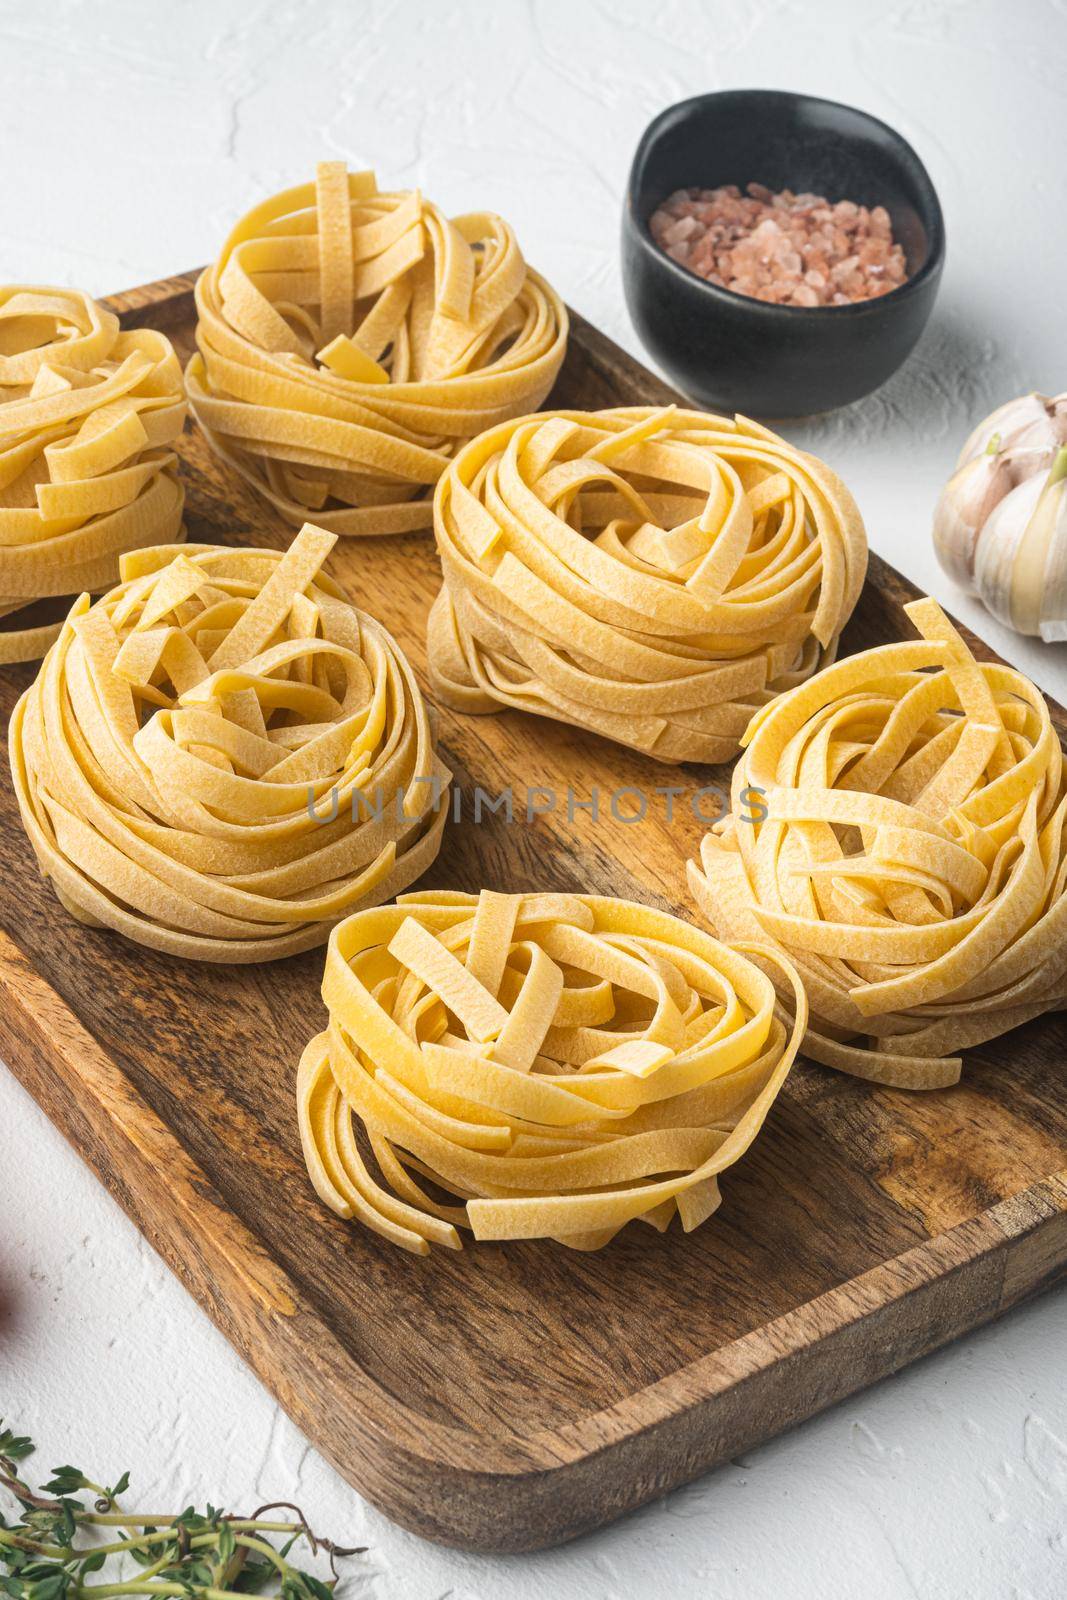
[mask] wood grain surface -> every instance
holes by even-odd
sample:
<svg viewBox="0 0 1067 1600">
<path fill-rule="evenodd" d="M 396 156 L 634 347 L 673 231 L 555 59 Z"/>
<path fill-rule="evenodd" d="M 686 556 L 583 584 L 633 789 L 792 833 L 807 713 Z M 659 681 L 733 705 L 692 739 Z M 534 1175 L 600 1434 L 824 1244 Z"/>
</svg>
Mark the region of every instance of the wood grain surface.
<svg viewBox="0 0 1067 1600">
<path fill-rule="evenodd" d="M 486 1244 L 415 1259 L 324 1210 L 311 1190 L 301 1161 L 292 1090 L 300 1048 L 323 1023 L 320 952 L 256 968 L 186 964 L 75 924 L 40 880 L 17 817 L 5 761 L 0 788 L 0 1053 L 298 1425 L 353 1484 L 392 1518 L 432 1539 L 480 1550 L 523 1550 L 563 1541 L 657 1496 L 992 1317 L 1060 1276 L 1067 1265 L 1067 1016 L 1052 1016 L 969 1053 L 961 1087 L 923 1096 L 881 1089 L 799 1062 L 750 1155 L 725 1176 L 722 1210 L 692 1236 L 631 1228 L 600 1254 L 581 1255 L 544 1243 Z M 440 712 L 441 743 L 462 794 L 465 824 L 449 828 L 430 886 L 577 889 L 635 897 L 691 917 L 683 870 L 704 829 L 689 801 L 693 792 L 728 780 L 724 769 L 668 769 L 589 735 L 513 712 L 471 719 Z M 342 541 L 328 570 L 399 638 L 425 683 L 424 620 L 440 578 L 431 538 Z M 191 425 L 181 445 L 190 540 L 283 546 L 291 535 L 213 456 Z M 670 391 L 578 317 L 554 403 L 586 407 L 673 398 Z M 181 276 L 113 298 L 126 323 L 164 327 L 186 358 L 192 347 L 192 276 Z M 911 587 L 876 558 L 845 646 L 849 651 L 901 636 Z M 553 790 L 557 808 L 530 821 L 472 814 L 475 787 Z M 643 821 L 618 821 L 606 806 L 613 790 L 683 786 L 685 795 L 650 803 Z M 5 720 L 32 669 L 0 670 L 0 704 Z M 600 788 L 601 816 L 565 805 L 567 792 L 586 801 Z"/>
</svg>

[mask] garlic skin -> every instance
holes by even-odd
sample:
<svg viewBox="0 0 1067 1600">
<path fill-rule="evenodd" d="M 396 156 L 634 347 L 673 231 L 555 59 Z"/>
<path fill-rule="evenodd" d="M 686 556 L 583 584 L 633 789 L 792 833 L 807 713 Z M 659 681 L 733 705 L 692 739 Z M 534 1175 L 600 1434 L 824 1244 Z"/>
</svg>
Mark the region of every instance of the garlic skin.
<svg viewBox="0 0 1067 1600">
<path fill-rule="evenodd" d="M 991 414 L 970 435 L 935 510 L 933 534 L 936 553 L 945 572 L 963 589 L 978 596 L 1001 622 L 1019 632 L 1052 640 L 1067 640 L 1067 392 L 1052 398 L 1033 393 L 1004 404 Z"/>
<path fill-rule="evenodd" d="M 996 452 L 1010 453 L 1021 447 L 1048 451 L 1049 463 L 1059 445 L 1067 442 L 1067 393 L 1051 399 L 1034 391 L 1000 406 L 975 428 L 965 443 L 957 461 L 957 470 L 972 460 L 988 451 L 994 439 Z"/>
</svg>

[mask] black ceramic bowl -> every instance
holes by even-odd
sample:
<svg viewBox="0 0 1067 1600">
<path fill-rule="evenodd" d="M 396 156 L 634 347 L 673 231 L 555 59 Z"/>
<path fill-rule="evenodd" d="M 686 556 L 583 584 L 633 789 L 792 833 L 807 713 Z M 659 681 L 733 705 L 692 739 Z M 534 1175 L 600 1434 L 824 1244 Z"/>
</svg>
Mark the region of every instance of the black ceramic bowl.
<svg viewBox="0 0 1067 1600">
<path fill-rule="evenodd" d="M 908 143 L 885 123 L 855 108 L 801 94 L 762 90 L 733 90 L 697 96 L 666 109 L 650 124 L 637 147 L 628 184 L 622 238 L 624 288 L 632 320 L 649 353 L 677 387 L 704 405 L 770 418 L 806 415 L 844 405 L 874 390 L 894 372 L 916 344 L 932 309 L 944 261 L 944 227 L 939 201 L 925 168 Z M 848 306 L 808 308 L 772 305 L 711 285 L 666 255 L 652 239 L 647 222 L 658 203 L 680 187 L 751 183 L 884 207 L 889 211 L 895 239 L 904 247 L 909 276 L 903 286 L 875 300 Z"/>
</svg>

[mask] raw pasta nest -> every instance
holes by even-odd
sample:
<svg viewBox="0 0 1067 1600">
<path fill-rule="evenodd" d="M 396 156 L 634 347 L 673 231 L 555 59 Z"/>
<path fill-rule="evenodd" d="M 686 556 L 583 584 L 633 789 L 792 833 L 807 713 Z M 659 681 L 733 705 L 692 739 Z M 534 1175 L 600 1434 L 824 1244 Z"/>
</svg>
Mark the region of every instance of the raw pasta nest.
<svg viewBox="0 0 1067 1600">
<path fill-rule="evenodd" d="M 434 524 L 445 580 L 430 617 L 430 675 L 437 695 L 459 710 L 487 713 L 509 705 L 589 729 L 664 761 L 720 762 L 732 758 L 754 709 L 830 660 L 862 586 L 867 557 L 863 525 L 849 492 L 830 470 L 757 424 L 668 407 L 529 416 L 493 429 L 463 449 L 437 486 Z"/>
<path fill-rule="evenodd" d="M 921 638 L 869 650 L 841 662 L 772 704 L 754 719 L 733 778 L 733 814 L 702 841 L 702 870 L 690 863 L 690 886 L 720 937 L 769 939 L 799 970 L 811 1005 L 811 1024 L 803 1050 L 819 1062 L 880 1083 L 916 1089 L 950 1085 L 961 1075 L 959 1050 L 999 1036 L 1018 1024 L 1067 1002 L 1067 925 L 1064 758 L 1044 698 L 1023 675 L 1004 664 L 978 664 L 936 602 L 926 597 L 905 607 Z"/>
<path fill-rule="evenodd" d="M 510 226 L 494 213 L 475 213 L 450 220 L 417 192 L 381 193 L 371 172 L 348 173 L 341 162 L 320 164 L 315 183 L 289 189 L 256 207 L 235 226 L 216 264 L 202 274 L 196 289 L 199 351 L 187 368 L 188 394 L 198 419 L 216 450 L 287 519 L 299 525 L 306 516 L 341 534 L 390 534 L 426 528 L 433 522 L 430 491 L 459 442 L 541 403 L 555 380 L 566 349 L 567 313 L 555 291 L 526 264 Z"/>
<path fill-rule="evenodd" d="M 785 965 L 795 1019 L 791 1036 L 775 1014 L 775 986 L 752 961 L 671 915 L 630 902 L 587 895 L 436 892 L 401 895 L 398 905 L 356 913 L 331 934 L 323 986 L 330 1024 L 304 1051 L 297 1078 L 303 1150 L 314 1186 L 325 1204 L 407 1249 L 425 1255 L 433 1243 L 459 1249 L 461 1227 L 482 1241 L 550 1237 L 578 1249 L 597 1249 L 635 1217 L 663 1231 L 677 1211 L 687 1232 L 702 1223 L 719 1204 L 717 1177 L 751 1145 L 790 1068 L 805 1021 L 804 993 Z"/>
<path fill-rule="evenodd" d="M 407 661 L 385 628 L 355 607 L 320 569 L 336 537 L 309 524 L 286 551 L 198 546 L 156 548 L 122 557 L 122 582 L 93 606 L 82 596 L 12 718 L 8 745 L 19 807 L 41 868 L 75 917 L 171 954 L 219 962 L 251 962 L 284 956 L 325 941 L 331 927 L 358 906 L 382 902 L 414 880 L 432 862 L 440 845 L 448 774 L 435 757 L 426 707 Z"/>
<path fill-rule="evenodd" d="M 0 616 L 18 612 L 36 600 L 100 590 L 117 582 L 121 552 L 180 538 L 184 495 L 171 446 L 182 430 L 186 411 L 181 370 L 170 341 L 155 329 L 120 331 L 118 318 L 84 293 L 59 287 L 0 286 Z M 0 664 L 39 659 L 58 635 L 60 622 L 0 631 Z"/>
</svg>

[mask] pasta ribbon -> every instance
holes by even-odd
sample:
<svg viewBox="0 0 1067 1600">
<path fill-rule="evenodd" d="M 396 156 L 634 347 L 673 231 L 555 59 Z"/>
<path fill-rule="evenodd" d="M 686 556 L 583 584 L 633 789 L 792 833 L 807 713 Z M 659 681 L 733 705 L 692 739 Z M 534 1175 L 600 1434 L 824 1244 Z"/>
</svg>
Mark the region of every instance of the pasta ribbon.
<svg viewBox="0 0 1067 1600">
<path fill-rule="evenodd" d="M 749 1149 L 790 1069 L 806 1022 L 805 996 L 788 963 L 781 963 L 794 1017 L 791 1033 L 775 1015 L 775 986 L 751 959 L 666 913 L 622 900 L 575 894 L 426 891 L 399 896 L 396 905 L 357 912 L 332 931 L 322 985 L 330 1023 L 307 1047 L 299 1065 L 297 1091 L 301 1136 L 310 1178 L 325 1205 L 414 1253 L 427 1254 L 431 1244 L 460 1249 L 462 1228 L 481 1241 L 549 1237 L 578 1250 L 597 1250 L 635 1217 L 663 1231 L 677 1212 L 686 1232 L 702 1223 L 719 1205 L 718 1176 Z"/>
<path fill-rule="evenodd" d="M 436 694 L 458 710 L 484 714 L 508 705 L 588 729 L 666 762 L 730 760 L 754 711 L 834 657 L 837 639 L 860 593 L 866 568 L 865 531 L 850 493 L 829 469 L 756 423 L 667 407 L 551 413 L 501 424 L 463 448 L 438 484 L 433 519 L 445 579 L 429 624 L 430 675 Z"/>
<path fill-rule="evenodd" d="M 700 868 L 690 862 L 690 885 L 720 938 L 765 940 L 796 965 L 808 994 L 812 1017 L 803 1052 L 821 1063 L 884 1084 L 921 1090 L 954 1084 L 962 1071 L 959 1051 L 1000 1036 L 1022 1022 L 1067 1004 L 1067 792 L 1064 757 L 1041 691 L 1005 664 L 979 664 L 936 602 L 924 597 L 905 608 L 921 639 L 884 645 L 846 659 L 776 701 L 753 719 L 733 779 L 732 814 L 703 839 Z"/>
<path fill-rule="evenodd" d="M 172 446 L 182 430 L 186 410 L 180 365 L 168 338 L 152 328 L 121 332 L 118 318 L 86 294 L 60 287 L 0 286 L 0 617 L 18 613 L 37 600 L 103 590 L 117 581 L 121 553 L 181 538 L 184 495 Z M 20 626 L 0 632 L 0 664 L 39 659 L 58 635 L 61 623 Z"/>
<path fill-rule="evenodd" d="M 526 264 L 510 226 L 494 213 L 476 213 L 449 220 L 418 192 L 380 192 L 372 172 L 349 173 L 340 161 L 320 164 L 315 182 L 284 191 L 254 208 L 235 226 L 218 260 L 197 282 L 198 348 L 187 369 L 188 394 L 197 418 L 218 453 L 295 526 L 308 517 L 341 535 L 396 534 L 432 526 L 431 490 L 458 444 L 501 421 L 540 406 L 556 378 L 565 353 L 568 325 L 565 307 L 552 288 Z"/>
<path fill-rule="evenodd" d="M 435 755 L 427 711 L 411 668 L 388 631 L 354 605 L 321 569 L 336 536 L 307 524 L 286 552 L 200 545 L 159 547 L 122 556 L 121 583 L 93 605 L 82 595 L 12 717 L 8 746 L 21 817 L 40 864 L 64 905 L 80 920 L 174 955 L 216 962 L 263 962 L 323 943 L 331 927 L 358 907 L 383 902 L 424 872 L 439 850 L 449 775 Z"/>
</svg>

